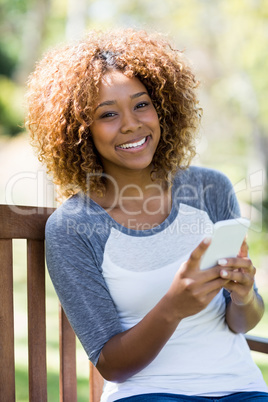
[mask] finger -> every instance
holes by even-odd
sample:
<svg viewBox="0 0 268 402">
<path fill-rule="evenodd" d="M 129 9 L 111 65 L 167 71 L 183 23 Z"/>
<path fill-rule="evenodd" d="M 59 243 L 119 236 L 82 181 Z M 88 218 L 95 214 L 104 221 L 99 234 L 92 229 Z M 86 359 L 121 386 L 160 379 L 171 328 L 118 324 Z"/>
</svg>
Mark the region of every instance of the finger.
<svg viewBox="0 0 268 402">
<path fill-rule="evenodd" d="M 238 254 L 238 257 L 247 257 L 248 255 L 248 249 L 249 249 L 246 239 L 246 237 L 245 237 L 242 244 L 240 248 L 240 250 Z"/>
<path fill-rule="evenodd" d="M 226 288 L 227 290 L 228 283 L 231 281 L 227 280 L 223 280 L 220 278 L 215 281 L 213 281 L 213 286 L 209 285 L 206 288 L 207 293 L 207 297 L 211 300 L 217 295 L 222 288 Z"/>
<path fill-rule="evenodd" d="M 209 282 L 204 283 L 202 287 L 202 293 L 207 294 L 211 293 L 212 292 L 217 292 L 223 288 L 224 287 L 226 287 L 229 282 L 229 279 L 218 277 L 218 278 L 213 280 Z"/>
<path fill-rule="evenodd" d="M 229 281 L 223 280 L 224 279 L 218 277 L 217 279 L 203 284 L 197 288 L 194 289 L 192 294 L 196 299 L 196 300 L 200 302 L 201 304 L 206 305 L 211 301 L 213 297 L 217 295 L 222 288 L 226 286 Z"/>
<path fill-rule="evenodd" d="M 254 268 L 251 260 L 247 258 L 242 258 L 238 257 L 236 258 L 229 258 L 219 259 L 218 261 L 218 265 L 235 269 L 239 268 L 243 268 L 250 271 L 251 269 L 253 272 Z"/>
<path fill-rule="evenodd" d="M 220 272 L 220 276 L 225 279 L 228 279 L 229 281 L 245 285 L 250 285 L 254 283 L 254 275 L 250 276 L 239 270 L 234 271 L 226 270 L 221 270 Z"/>
<path fill-rule="evenodd" d="M 202 274 L 202 281 L 205 282 L 209 282 L 215 280 L 215 279 L 220 277 L 220 272 L 222 269 L 222 267 L 218 265 L 215 266 L 210 268 L 209 268 L 205 270 L 200 271 Z M 229 269 L 228 267 L 227 269 Z"/>
<path fill-rule="evenodd" d="M 194 249 L 189 258 L 187 266 L 191 268 L 194 268 L 199 267 L 200 263 L 200 260 L 203 255 L 208 248 L 211 243 L 211 238 L 207 237 L 208 238 L 203 239 L 203 241 Z"/>
</svg>

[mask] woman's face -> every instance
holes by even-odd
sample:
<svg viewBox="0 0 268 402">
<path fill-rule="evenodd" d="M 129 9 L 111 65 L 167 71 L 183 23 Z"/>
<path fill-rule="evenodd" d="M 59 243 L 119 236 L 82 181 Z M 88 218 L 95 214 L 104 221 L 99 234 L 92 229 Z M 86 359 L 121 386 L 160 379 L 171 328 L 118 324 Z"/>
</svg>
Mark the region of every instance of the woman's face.
<svg viewBox="0 0 268 402">
<path fill-rule="evenodd" d="M 129 78 L 120 72 L 115 70 L 106 74 L 103 78 L 100 87 L 99 97 L 94 114 L 94 119 L 90 128 L 95 146 L 99 154 L 106 174 L 110 174 L 114 177 L 119 173 L 123 173 L 132 170 L 144 170 L 150 166 L 160 138 L 160 127 L 158 117 L 149 95 L 144 85 L 136 78 Z"/>
</svg>

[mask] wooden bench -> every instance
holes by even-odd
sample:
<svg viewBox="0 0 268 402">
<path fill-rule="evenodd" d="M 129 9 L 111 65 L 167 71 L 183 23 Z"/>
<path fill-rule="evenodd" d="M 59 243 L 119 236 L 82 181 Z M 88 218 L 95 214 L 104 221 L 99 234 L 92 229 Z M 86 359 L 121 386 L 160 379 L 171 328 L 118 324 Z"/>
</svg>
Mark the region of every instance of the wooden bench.
<svg viewBox="0 0 268 402">
<path fill-rule="evenodd" d="M 47 379 L 46 352 L 45 271 L 44 240 L 44 231 L 46 220 L 54 209 L 35 207 L 0 205 L 0 402 L 11 402 L 16 400 L 15 391 L 14 328 L 13 293 L 12 239 L 27 239 L 27 289 L 28 311 L 28 360 L 29 402 L 40 402 L 47 401 Z M 77 402 L 76 351 L 76 342 L 75 335 L 62 309 L 60 308 L 59 320 L 60 324 L 60 339 L 59 346 L 60 360 L 59 379 L 60 383 L 59 392 L 59 401 L 64 402 Z M 104 380 L 90 362 L 89 374 L 89 398 L 90 402 L 99 402 Z M 250 336 L 248 342 L 251 349 L 259 352 L 268 353 L 268 338 L 258 338 Z"/>
</svg>

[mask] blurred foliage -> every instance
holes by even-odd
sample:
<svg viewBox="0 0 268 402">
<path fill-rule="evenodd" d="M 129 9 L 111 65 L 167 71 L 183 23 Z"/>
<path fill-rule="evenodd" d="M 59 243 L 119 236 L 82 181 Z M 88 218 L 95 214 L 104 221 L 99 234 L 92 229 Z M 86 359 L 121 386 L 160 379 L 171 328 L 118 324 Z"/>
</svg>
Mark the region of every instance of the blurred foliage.
<svg viewBox="0 0 268 402">
<path fill-rule="evenodd" d="M 204 112 L 202 131 L 202 140 L 199 146 L 199 163 L 220 169 L 230 177 L 234 184 L 244 177 L 249 177 L 253 171 L 263 171 L 263 185 L 267 176 L 268 168 L 268 104 L 267 100 L 268 82 L 268 60 L 267 55 L 268 33 L 268 9 L 266 0 L 164 0 L 132 0 L 128 2 L 124 0 L 20 0 L 0 0 L 0 74 L 7 79 L 0 79 L 0 134 L 13 135 L 20 131 L 18 124 L 21 119 L 21 110 L 17 106 L 21 99 L 21 93 L 25 88 L 27 77 L 34 68 L 35 63 L 46 49 L 59 42 L 80 37 L 83 33 L 92 28 L 103 29 L 119 26 L 130 26 L 160 31 L 169 36 L 177 48 L 184 49 L 193 66 L 200 81 L 200 99 Z M 260 199 L 254 201 L 256 207 L 263 216 L 268 228 L 268 190 L 264 189 L 263 206 Z M 248 202 L 250 188 L 241 195 L 243 201 Z"/>
<path fill-rule="evenodd" d="M 23 63 L 23 54 L 29 53 L 30 38 L 40 34 L 41 27 L 28 22 L 43 12 L 46 6 L 47 17 L 44 23 L 44 35 L 33 45 L 38 46 L 36 59 L 29 64 L 25 77 L 33 70 L 35 61 L 47 47 L 65 39 L 79 36 L 86 30 L 92 28 L 105 28 L 115 26 L 135 26 L 159 30 L 170 35 L 178 47 L 186 49 L 198 73 L 204 80 L 202 90 L 211 97 L 215 108 L 222 111 L 220 118 L 228 118 L 231 129 L 226 121 L 226 128 L 239 137 L 240 126 L 247 140 L 252 131 L 252 125 L 257 124 L 260 131 L 267 136 L 268 126 L 268 102 L 266 102 L 266 94 L 268 89 L 267 68 L 268 11 L 264 0 L 167 0 L 163 2 L 159 0 L 134 0 L 127 2 L 120 0 L 83 0 L 79 2 L 68 0 L 35 0 L 0 0 L 0 53 L 1 57 L 0 74 L 17 79 Z M 27 36 L 30 27 L 37 28 Z M 243 118 L 248 123 L 243 125 Z M 24 42 L 28 38 L 29 44 Z"/>
<path fill-rule="evenodd" d="M 1 123 L 0 128 L 0 134 L 7 134 L 11 136 L 18 134 L 19 132 L 23 130 L 23 117 L 21 89 L 14 82 L 8 78 L 0 74 L 0 89 L 1 87 L 0 96 L 0 119 Z"/>
<path fill-rule="evenodd" d="M 0 74 L 3 74 L 9 77 L 11 77 L 14 71 L 19 60 L 22 33 L 23 31 L 23 25 L 25 21 L 25 14 L 27 11 L 27 9 L 32 2 L 28 0 L 14 0 L 11 2 L 8 0 L 0 0 L 0 56 L 1 54 L 0 63 Z"/>
</svg>

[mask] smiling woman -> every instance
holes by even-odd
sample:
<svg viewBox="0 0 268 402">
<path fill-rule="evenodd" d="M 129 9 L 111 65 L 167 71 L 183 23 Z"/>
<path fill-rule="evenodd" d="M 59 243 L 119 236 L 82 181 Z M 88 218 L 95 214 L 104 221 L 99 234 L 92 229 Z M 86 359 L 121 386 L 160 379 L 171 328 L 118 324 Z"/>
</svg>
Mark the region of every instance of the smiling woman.
<svg viewBox="0 0 268 402">
<path fill-rule="evenodd" d="M 102 113 L 105 106 L 116 99 L 99 99 L 99 91 L 104 85 L 104 76 L 108 77 L 111 71 L 121 72 L 127 78 L 136 78 L 140 83 L 140 90 L 150 96 L 142 98 L 142 103 L 150 101 L 157 113 L 161 130 L 161 138 L 154 156 L 152 176 L 171 182 L 171 178 L 176 173 L 178 166 L 186 169 L 195 153 L 194 140 L 199 126 L 200 116 L 195 90 L 197 82 L 182 53 L 171 49 L 169 43 L 158 34 L 149 34 L 143 31 L 134 32 L 130 29 L 102 33 L 90 32 L 83 40 L 49 52 L 37 66 L 29 81 L 28 99 L 29 111 L 27 123 L 32 135 L 32 143 L 39 151 L 39 158 L 46 163 L 49 172 L 51 172 L 62 193 L 68 196 L 76 193 L 80 190 L 96 192 L 100 195 L 105 193 L 105 181 L 102 164 L 92 139 L 91 126 L 95 115 L 101 111 L 95 110 L 99 105 Z M 142 109 L 140 104 L 135 110 Z"/>
<path fill-rule="evenodd" d="M 252 360 L 243 333 L 254 327 L 261 319 L 264 309 L 262 300 L 254 284 L 255 267 L 247 255 L 248 247 L 244 241 L 237 256 L 223 256 L 214 267 L 204 270 L 200 269 L 201 260 L 211 243 L 206 234 L 212 233 L 214 222 L 239 217 L 239 207 L 231 183 L 222 173 L 213 170 L 188 166 L 195 152 L 194 143 L 201 115 L 195 91 L 197 82 L 183 55 L 159 35 L 133 30 L 122 30 L 103 34 L 92 32 L 82 41 L 51 52 L 40 62 L 30 78 L 28 96 L 29 106 L 28 123 L 33 143 L 64 194 L 70 197 L 49 217 L 46 228 L 46 254 L 49 273 L 66 315 L 89 357 L 106 381 L 101 402 L 124 401 L 202 401 L 220 398 L 223 402 L 242 401 L 268 401 L 267 387 L 259 370 Z"/>
<path fill-rule="evenodd" d="M 148 93 L 144 85 L 136 78 L 129 78 L 116 70 L 105 74 L 100 85 L 99 99 L 99 103 L 93 116 L 93 122 L 91 126 L 92 139 L 100 157 L 104 170 L 107 174 L 117 178 L 125 174 L 125 169 L 138 170 L 139 171 L 149 169 L 149 179 L 152 168 L 151 164 L 160 139 L 160 126 L 158 116 Z"/>
</svg>

